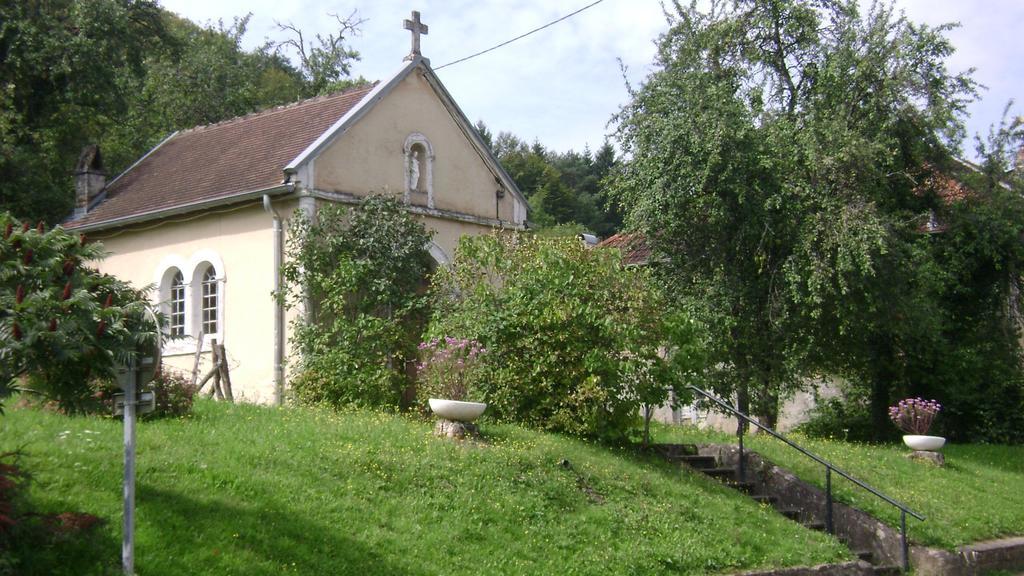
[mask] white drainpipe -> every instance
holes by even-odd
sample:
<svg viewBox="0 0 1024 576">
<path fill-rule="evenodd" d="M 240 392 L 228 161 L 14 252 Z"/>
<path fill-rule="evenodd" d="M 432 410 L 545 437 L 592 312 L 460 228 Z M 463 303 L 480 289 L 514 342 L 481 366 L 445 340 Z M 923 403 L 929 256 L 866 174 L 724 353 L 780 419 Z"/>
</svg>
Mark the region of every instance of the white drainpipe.
<svg viewBox="0 0 1024 576">
<path fill-rule="evenodd" d="M 283 362 L 284 358 L 284 302 L 275 300 L 274 327 L 273 331 L 274 345 L 274 403 L 279 406 L 283 404 L 284 378 Z M 281 289 L 281 271 L 283 256 L 283 230 L 281 217 L 272 205 L 269 194 L 263 194 L 263 206 L 266 212 L 272 216 L 273 220 L 274 248 L 274 295 L 278 294 Z"/>
</svg>

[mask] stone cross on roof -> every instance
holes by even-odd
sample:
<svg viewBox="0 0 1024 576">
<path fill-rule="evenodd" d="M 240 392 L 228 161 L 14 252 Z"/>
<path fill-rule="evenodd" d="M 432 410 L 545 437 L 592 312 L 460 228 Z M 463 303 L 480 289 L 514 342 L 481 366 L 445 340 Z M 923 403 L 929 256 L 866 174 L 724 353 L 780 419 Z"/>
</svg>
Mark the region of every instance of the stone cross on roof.
<svg viewBox="0 0 1024 576">
<path fill-rule="evenodd" d="M 420 34 L 428 35 L 428 26 L 421 23 L 419 11 L 411 11 L 412 20 L 404 19 L 404 29 L 411 31 L 412 37 L 412 44 L 410 53 L 404 60 L 411 60 L 415 57 L 421 55 L 420 48 Z"/>
</svg>

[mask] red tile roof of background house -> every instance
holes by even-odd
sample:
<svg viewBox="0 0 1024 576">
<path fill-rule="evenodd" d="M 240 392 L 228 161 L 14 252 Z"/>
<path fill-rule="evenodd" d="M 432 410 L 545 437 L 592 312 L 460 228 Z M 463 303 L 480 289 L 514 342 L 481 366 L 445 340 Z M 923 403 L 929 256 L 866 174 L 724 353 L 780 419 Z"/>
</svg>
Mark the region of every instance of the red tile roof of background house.
<svg viewBox="0 0 1024 576">
<path fill-rule="evenodd" d="M 639 265 L 648 263 L 652 252 L 650 246 L 643 235 L 639 233 L 618 233 L 604 240 L 597 245 L 599 247 L 618 248 L 622 255 L 622 262 L 626 265 Z"/>
<path fill-rule="evenodd" d="M 340 93 L 310 99 L 214 124 L 186 130 L 173 135 L 127 171 L 108 185 L 104 198 L 83 217 L 63 224 L 67 228 L 100 223 L 270 188 L 282 183 L 284 167 L 362 100 L 374 87 L 366 86 Z"/>
<path fill-rule="evenodd" d="M 919 195 L 933 191 L 945 205 L 950 205 L 972 196 L 975 193 L 956 177 L 955 172 L 951 174 L 950 171 L 940 170 L 927 162 L 922 168 L 922 174 L 919 178 L 919 182 L 914 191 Z M 961 162 L 962 170 L 978 170 L 974 166 Z"/>
</svg>

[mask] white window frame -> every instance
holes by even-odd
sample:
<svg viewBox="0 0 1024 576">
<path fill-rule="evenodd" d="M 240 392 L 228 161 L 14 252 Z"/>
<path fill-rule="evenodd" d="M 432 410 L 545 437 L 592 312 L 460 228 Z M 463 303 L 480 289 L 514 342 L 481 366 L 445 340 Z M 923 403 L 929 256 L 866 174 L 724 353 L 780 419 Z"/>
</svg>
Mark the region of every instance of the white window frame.
<svg viewBox="0 0 1024 576">
<path fill-rule="evenodd" d="M 181 337 L 185 335 L 185 322 L 187 315 L 187 304 L 186 285 L 184 281 L 184 275 L 181 270 L 176 270 L 172 276 L 169 285 L 168 309 L 167 313 L 169 332 L 172 337 Z M 175 322 L 180 318 L 180 323 Z"/>
<path fill-rule="evenodd" d="M 211 334 L 204 334 L 203 350 L 207 350 L 211 340 L 215 338 L 222 344 L 225 339 L 225 315 L 224 310 L 226 277 L 223 261 L 215 251 L 204 249 L 193 254 L 187 260 L 175 254 L 168 255 L 162 259 L 154 274 L 154 282 L 158 287 L 156 304 L 165 316 L 170 317 L 171 309 L 171 285 L 176 273 L 181 272 L 184 282 L 185 310 L 183 331 L 184 337 L 165 340 L 163 355 L 194 354 L 197 344 L 196 340 L 203 326 L 202 317 L 203 295 L 203 276 L 208 270 L 213 269 L 216 283 L 216 331 Z"/>
<path fill-rule="evenodd" d="M 190 316 L 192 324 L 191 335 L 195 339 L 203 327 L 203 276 L 212 266 L 217 284 L 217 330 L 213 333 L 204 333 L 204 350 L 210 340 L 216 338 L 220 344 L 225 344 L 225 316 L 224 311 L 226 279 L 223 262 L 215 252 L 208 250 L 200 250 L 190 257 L 190 265 L 192 272 L 191 281 L 191 296 L 189 302 L 191 306 Z"/>
<path fill-rule="evenodd" d="M 220 288 L 215 269 L 212 265 L 207 265 L 201 272 L 199 283 L 200 288 L 198 305 L 199 317 L 199 324 L 204 333 L 218 333 L 221 320 L 219 314 Z M 213 329 L 209 328 L 211 324 Z"/>
</svg>

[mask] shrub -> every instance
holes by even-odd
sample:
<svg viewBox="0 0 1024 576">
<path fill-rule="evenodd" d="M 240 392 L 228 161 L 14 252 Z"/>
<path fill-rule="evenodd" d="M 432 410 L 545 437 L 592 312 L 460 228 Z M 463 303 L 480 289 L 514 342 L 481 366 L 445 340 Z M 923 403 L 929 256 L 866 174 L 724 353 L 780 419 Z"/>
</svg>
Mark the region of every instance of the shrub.
<svg viewBox="0 0 1024 576">
<path fill-rule="evenodd" d="M 155 393 L 155 410 L 142 417 L 149 419 L 155 419 L 167 417 L 174 418 L 185 416 L 191 413 L 197 389 L 184 374 L 170 370 L 164 369 L 145 386 L 145 390 Z"/>
<path fill-rule="evenodd" d="M 823 399 L 817 399 L 815 406 L 811 409 L 808 420 L 798 426 L 798 431 L 812 437 L 840 439 L 846 441 L 860 441 L 864 442 L 876 440 L 880 437 L 892 440 L 895 436 L 884 431 L 881 435 L 876 432 L 871 413 L 870 406 L 866 398 L 854 396 Z"/>
<path fill-rule="evenodd" d="M 299 402 L 386 407 L 398 406 L 408 382 L 405 367 L 416 359 L 416 348 L 423 330 L 425 297 L 421 294 L 431 259 L 425 248 L 431 238 L 421 223 L 414 219 L 396 199 L 372 195 L 352 210 L 332 205 L 321 208 L 314 223 L 299 214 L 292 223 L 283 273 L 285 288 L 279 296 L 290 308 L 310 306 L 294 324 L 292 342 L 299 355 L 299 375 L 290 383 Z"/>
<path fill-rule="evenodd" d="M 681 373 L 657 369 L 658 378 L 636 378 L 636 367 L 627 364 L 623 351 L 663 367 L 665 359 L 656 352 L 666 342 L 665 321 L 667 314 L 664 298 L 645 269 L 623 267 L 613 251 L 585 249 L 576 239 L 540 239 L 529 235 L 499 234 L 463 238 L 452 263 L 435 274 L 432 295 L 433 314 L 428 333 L 435 337 L 449 336 L 479 341 L 488 351 L 475 384 L 493 416 L 545 429 L 606 438 L 622 438 L 635 429 L 641 404 L 663 401 L 672 382 L 665 377 Z"/>
<path fill-rule="evenodd" d="M 349 406 L 392 409 L 397 407 L 403 381 L 397 373 L 383 364 L 364 364 L 366 356 L 338 348 L 304 362 L 302 371 L 291 381 L 292 391 L 296 400 L 303 404 L 322 405 L 338 408 Z"/>
<path fill-rule="evenodd" d="M 300 373 L 290 381 L 290 386 L 294 399 L 303 404 L 331 406 L 337 408 L 349 406 L 385 408 L 389 409 L 397 407 L 399 395 L 405 380 L 383 362 L 367 362 L 368 354 L 337 348 L 303 360 Z"/>
<path fill-rule="evenodd" d="M 101 246 L 85 242 L 84 237 L 69 234 L 59 227 L 47 231 L 41 223 L 36 227 L 21 223 L 4 213 L 0 213 L 0 369 L 0 393 L 8 391 L 13 378 L 26 375 L 26 390 L 56 402 L 63 411 L 71 413 L 87 411 L 94 401 L 89 383 L 93 379 L 112 378 L 117 367 L 135 354 L 138 348 L 155 343 L 157 328 L 146 316 L 147 303 L 143 293 L 115 278 L 88 267 L 87 263 L 101 259 L 104 254 Z"/>
<path fill-rule="evenodd" d="M 0 455 L 0 574 L 13 573 L 16 561 L 10 552 L 13 539 L 20 522 L 21 495 L 24 485 L 27 480 L 27 474 L 16 464 L 18 453 L 8 452 Z"/>
</svg>

